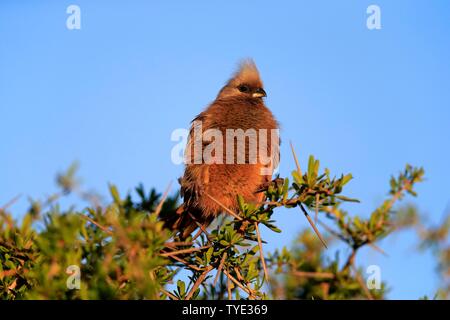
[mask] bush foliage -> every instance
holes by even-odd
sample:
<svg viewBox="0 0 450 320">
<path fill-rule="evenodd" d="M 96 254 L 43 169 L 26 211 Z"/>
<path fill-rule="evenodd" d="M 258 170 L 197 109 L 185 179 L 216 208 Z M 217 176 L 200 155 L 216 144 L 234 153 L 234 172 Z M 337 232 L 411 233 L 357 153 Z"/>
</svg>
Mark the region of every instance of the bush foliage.
<svg viewBox="0 0 450 320">
<path fill-rule="evenodd" d="M 21 219 L 14 219 L 10 210 L 14 200 L 0 209 L 0 298 L 5 299 L 268 299 L 385 299 L 386 284 L 376 291 L 367 287 L 361 268 L 356 265 L 355 258 L 362 247 L 369 246 L 381 252 L 376 244 L 379 240 L 406 227 L 415 227 L 422 240 L 420 249 L 432 249 L 438 257 L 440 274 L 448 281 L 450 249 L 446 243 L 450 220 L 435 228 L 424 227 L 413 207 L 405 207 L 394 212 L 394 206 L 407 194 L 415 196 L 414 186 L 423 179 L 423 169 L 408 166 L 396 177 L 391 178 L 388 198 L 365 219 L 341 209 L 343 202 L 356 201 L 342 194 L 344 187 L 353 178 L 350 174 L 333 177 L 328 169 L 321 171 L 319 161 L 310 156 L 306 172 L 302 172 L 294 153 L 297 165 L 290 178 L 276 178 L 266 190 L 266 202 L 252 205 L 238 196 L 239 212 L 233 212 L 224 208 L 224 214 L 210 231 L 201 228 L 189 238 L 182 241 L 171 231 L 165 229 L 158 217 L 176 209 L 179 200 L 177 195 L 170 196 L 167 191 L 162 195 L 153 190 L 147 192 L 142 185 L 135 189 L 135 194 L 122 196 L 114 185 L 110 185 L 111 203 L 103 206 L 94 195 L 81 191 L 76 176 L 76 166 L 56 178 L 61 191 L 42 201 L 32 200 L 29 209 Z M 265 251 L 259 230 L 262 224 L 274 232 L 280 232 L 273 217 L 279 206 L 299 211 L 311 226 L 300 234 L 292 248 L 284 248 L 271 253 Z M 73 207 L 62 210 L 59 204 L 60 198 L 74 192 L 90 203 L 83 211 Z M 341 249 L 333 259 L 326 255 L 326 245 L 333 241 L 342 241 L 351 251 L 346 257 Z M 448 285 L 439 292 L 438 297 L 447 298 L 450 289 Z M 318 232 L 324 230 L 325 238 Z"/>
</svg>

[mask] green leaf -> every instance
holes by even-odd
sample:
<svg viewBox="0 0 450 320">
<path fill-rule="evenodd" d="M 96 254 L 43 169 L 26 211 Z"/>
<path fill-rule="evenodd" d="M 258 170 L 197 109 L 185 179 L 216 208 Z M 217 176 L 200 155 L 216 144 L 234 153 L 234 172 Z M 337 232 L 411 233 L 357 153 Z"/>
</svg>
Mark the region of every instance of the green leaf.
<svg viewBox="0 0 450 320">
<path fill-rule="evenodd" d="M 237 196 L 237 197 L 239 208 L 241 212 L 244 212 L 245 209 L 244 208 L 245 203 L 244 198 L 240 195 Z"/>
<path fill-rule="evenodd" d="M 112 196 L 115 203 L 119 205 L 121 205 L 122 202 L 117 188 L 115 185 L 111 184 L 109 186 L 110 192 Z"/>
<path fill-rule="evenodd" d="M 297 172 L 299 171 L 294 170 L 293 172 L 292 170 L 292 175 L 294 179 L 295 182 L 299 185 L 305 184 L 304 183 L 303 177 Z"/>
<path fill-rule="evenodd" d="M 178 291 L 181 296 L 184 296 L 185 292 L 185 284 L 182 280 L 178 280 L 177 283 L 177 287 Z"/>
<path fill-rule="evenodd" d="M 348 174 L 344 176 L 341 181 L 341 186 L 343 186 L 349 182 L 353 177 L 352 178 L 352 174 Z"/>
<path fill-rule="evenodd" d="M 308 185 L 311 185 L 312 183 L 312 179 L 314 171 L 314 159 L 313 155 L 310 155 L 309 158 L 308 165 L 308 169 L 307 176 L 308 182 L 307 180 Z"/>
<path fill-rule="evenodd" d="M 272 224 L 267 222 L 263 222 L 263 224 L 271 230 L 278 233 L 281 233 L 281 230 L 279 228 Z"/>
<path fill-rule="evenodd" d="M 339 199 L 343 201 L 352 202 L 359 203 L 361 202 L 357 199 L 347 197 L 345 196 L 338 195 L 334 196 L 338 199 Z"/>
<path fill-rule="evenodd" d="M 259 245 L 257 245 L 252 248 L 252 249 L 247 252 L 245 257 L 243 261 L 242 260 L 242 265 L 246 265 L 249 261 L 259 250 Z"/>
<path fill-rule="evenodd" d="M 283 192 L 282 190 L 283 197 L 283 201 L 287 201 L 286 200 L 288 196 L 289 187 L 290 183 L 289 185 L 289 180 L 287 177 L 284 179 Z"/>
<path fill-rule="evenodd" d="M 206 264 L 209 264 L 211 260 L 212 255 L 214 251 L 214 247 L 211 247 L 207 250 L 206 255 Z"/>
<path fill-rule="evenodd" d="M 318 160 L 316 160 L 314 164 L 314 176 L 317 177 L 318 175 L 320 165 L 320 161 Z"/>
</svg>

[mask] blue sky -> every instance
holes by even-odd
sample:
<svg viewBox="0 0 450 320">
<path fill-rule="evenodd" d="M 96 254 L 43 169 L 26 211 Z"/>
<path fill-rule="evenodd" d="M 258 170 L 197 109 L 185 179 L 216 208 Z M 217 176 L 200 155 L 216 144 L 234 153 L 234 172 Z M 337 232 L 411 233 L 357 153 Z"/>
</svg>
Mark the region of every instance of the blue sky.
<svg viewBox="0 0 450 320">
<path fill-rule="evenodd" d="M 366 216 L 383 200 L 388 189 L 388 179 L 408 163 L 425 167 L 427 180 L 418 187 L 419 198 L 406 200 L 416 204 L 432 223 L 439 223 L 450 206 L 449 172 L 450 68 L 450 4 L 446 1 L 230 1 L 219 3 L 208 1 L 135 1 L 127 5 L 122 1 L 3 1 L 0 7 L 0 203 L 5 203 L 19 193 L 25 195 L 12 209 L 19 215 L 27 206 L 26 195 L 38 198 L 55 191 L 54 174 L 78 159 L 84 186 L 106 195 L 108 181 L 117 184 L 122 191 L 132 190 L 139 182 L 162 190 L 182 173 L 183 168 L 171 163 L 170 152 L 175 143 L 169 139 L 173 130 L 187 127 L 191 119 L 212 101 L 241 58 L 252 57 L 259 67 L 268 95 L 266 102 L 281 123 L 282 149 L 281 175 L 288 175 L 294 166 L 287 143 L 290 139 L 297 149 L 302 165 L 306 165 L 308 155 L 313 154 L 336 174 L 351 172 L 355 178 L 348 186 L 346 194 L 363 202 L 347 206 L 352 212 Z M 433 256 L 414 252 L 416 237 L 407 231 L 382 242 L 381 247 L 390 255 L 386 257 L 370 250 L 364 251 L 357 262 L 362 267 L 377 263 L 381 268 L 382 277 L 391 287 L 390 298 L 415 299 L 426 294 L 433 296 L 438 283 Z M 268 250 L 288 245 L 307 222 L 297 211 L 282 210 L 275 217 L 284 233 L 274 234 L 266 230 L 262 235 L 269 241 Z M 372 3 L 381 7 L 382 30 L 367 30 L 366 25 L 366 9 Z M 81 7 L 81 30 L 68 30 L 66 9 L 71 3 Z"/>
</svg>

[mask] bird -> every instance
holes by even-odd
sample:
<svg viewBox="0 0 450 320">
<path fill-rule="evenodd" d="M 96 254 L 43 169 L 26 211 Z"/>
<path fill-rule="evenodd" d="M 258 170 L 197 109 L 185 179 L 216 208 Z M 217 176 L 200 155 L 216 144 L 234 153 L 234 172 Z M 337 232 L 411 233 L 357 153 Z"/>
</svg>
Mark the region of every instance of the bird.
<svg viewBox="0 0 450 320">
<path fill-rule="evenodd" d="M 279 162 L 279 138 L 278 134 L 279 126 L 278 122 L 263 100 L 267 95 L 255 62 L 251 59 L 245 59 L 239 65 L 237 70 L 221 89 L 213 102 L 192 120 L 185 152 L 186 163 L 184 173 L 179 180 L 180 186 L 180 193 L 184 202 L 174 211 L 162 217 L 165 227 L 178 232 L 180 239 L 185 239 L 198 227 L 206 228 L 219 216 L 229 210 L 236 212 L 239 207 L 237 197 L 241 195 L 245 202 L 258 204 L 264 201 L 264 188 L 272 179 L 272 175 Z M 255 135 L 244 136 L 245 148 L 239 149 L 238 142 L 225 139 L 230 131 L 235 133 L 239 132 L 256 133 L 256 157 L 255 153 L 255 144 L 251 145 L 250 139 Z M 221 143 L 222 147 L 212 151 L 210 161 L 205 161 L 203 153 L 195 153 L 195 142 L 200 143 L 203 152 L 216 143 Z M 204 135 L 208 132 L 215 132 L 215 139 L 204 139 Z M 262 134 L 266 134 L 265 143 L 262 138 Z M 260 153 L 269 159 L 264 161 Z M 196 136 L 196 130 L 200 130 L 200 135 Z"/>
</svg>

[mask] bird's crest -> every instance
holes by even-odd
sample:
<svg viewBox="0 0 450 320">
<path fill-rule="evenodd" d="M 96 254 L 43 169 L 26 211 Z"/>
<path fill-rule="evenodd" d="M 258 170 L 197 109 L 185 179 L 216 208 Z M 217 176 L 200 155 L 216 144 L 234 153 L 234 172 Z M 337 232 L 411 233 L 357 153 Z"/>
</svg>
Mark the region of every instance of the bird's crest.
<svg viewBox="0 0 450 320">
<path fill-rule="evenodd" d="M 243 83 L 252 84 L 259 87 L 262 87 L 262 80 L 261 80 L 259 72 L 256 66 L 256 65 L 252 59 L 246 59 L 241 62 L 237 71 L 234 75 L 230 82 L 237 83 Z"/>
</svg>

